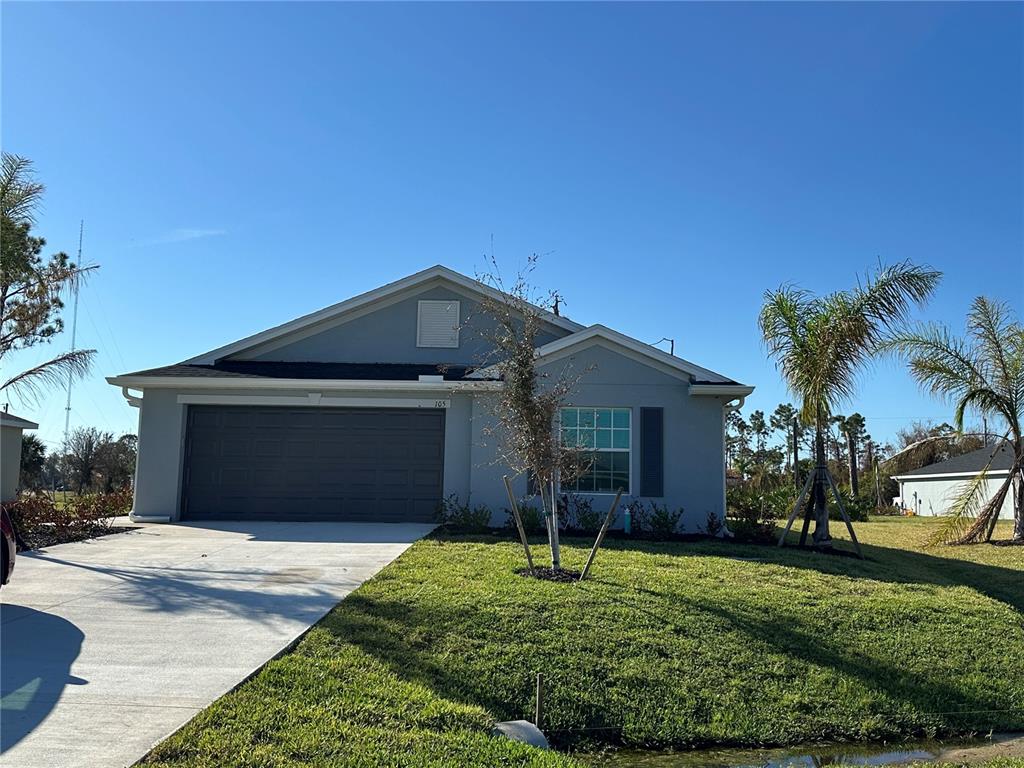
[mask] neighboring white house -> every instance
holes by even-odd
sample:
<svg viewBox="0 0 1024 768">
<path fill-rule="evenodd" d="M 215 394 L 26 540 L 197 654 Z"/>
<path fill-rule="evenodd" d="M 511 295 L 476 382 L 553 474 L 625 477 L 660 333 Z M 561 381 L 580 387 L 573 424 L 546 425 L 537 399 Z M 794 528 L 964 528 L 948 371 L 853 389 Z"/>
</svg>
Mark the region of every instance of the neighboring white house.
<svg viewBox="0 0 1024 768">
<path fill-rule="evenodd" d="M 22 436 L 22 431 L 37 429 L 39 425 L 2 410 L 0 414 L 0 500 L 5 502 L 15 498 L 19 482 Z"/>
<path fill-rule="evenodd" d="M 994 448 L 987 447 L 893 477 L 899 483 L 900 495 L 894 502 L 915 514 L 926 516 L 944 515 L 965 483 L 973 479 L 987 464 Z M 986 498 L 991 498 L 1006 479 L 1012 464 L 1013 455 L 1010 446 L 1004 443 L 993 458 L 986 480 L 987 488 Z M 1004 519 L 1013 519 L 1013 492 L 1007 494 L 998 517 Z"/>
</svg>

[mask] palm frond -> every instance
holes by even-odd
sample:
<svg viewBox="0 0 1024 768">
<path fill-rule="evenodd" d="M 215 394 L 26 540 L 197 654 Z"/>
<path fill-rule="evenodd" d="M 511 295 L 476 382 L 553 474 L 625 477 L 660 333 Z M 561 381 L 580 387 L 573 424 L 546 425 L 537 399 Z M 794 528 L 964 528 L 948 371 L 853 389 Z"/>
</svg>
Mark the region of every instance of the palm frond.
<svg viewBox="0 0 1024 768">
<path fill-rule="evenodd" d="M 43 184 L 35 180 L 31 160 L 11 153 L 3 152 L 0 167 L 0 214 L 17 222 L 35 223 L 35 213 L 45 189 Z"/>
<path fill-rule="evenodd" d="M 47 389 L 57 388 L 65 385 L 69 379 L 83 378 L 88 372 L 97 350 L 83 350 L 72 350 L 22 372 L 0 384 L 0 391 L 14 392 L 22 401 L 36 402 Z"/>
<path fill-rule="evenodd" d="M 942 524 L 932 533 L 925 546 L 934 546 L 961 540 L 975 522 L 978 511 L 983 501 L 987 485 L 988 472 L 992 462 L 991 455 L 984 468 L 975 476 L 957 487 L 956 494 L 942 519 Z"/>
</svg>

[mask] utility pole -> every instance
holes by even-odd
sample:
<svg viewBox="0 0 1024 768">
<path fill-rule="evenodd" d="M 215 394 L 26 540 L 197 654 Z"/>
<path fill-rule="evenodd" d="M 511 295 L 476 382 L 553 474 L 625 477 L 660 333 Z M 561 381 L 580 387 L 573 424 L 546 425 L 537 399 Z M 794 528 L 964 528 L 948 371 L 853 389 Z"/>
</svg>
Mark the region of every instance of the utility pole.
<svg viewBox="0 0 1024 768">
<path fill-rule="evenodd" d="M 77 325 L 79 298 L 79 286 L 78 281 L 74 281 L 72 289 L 74 294 L 73 315 L 71 344 L 70 351 L 76 350 Z M 66 447 L 68 441 L 71 406 L 73 371 L 69 371 L 68 375 L 66 408 L 64 434 L 64 444 Z M 81 266 L 82 246 L 84 230 L 84 220 L 80 220 L 80 232 L 76 266 Z"/>
</svg>

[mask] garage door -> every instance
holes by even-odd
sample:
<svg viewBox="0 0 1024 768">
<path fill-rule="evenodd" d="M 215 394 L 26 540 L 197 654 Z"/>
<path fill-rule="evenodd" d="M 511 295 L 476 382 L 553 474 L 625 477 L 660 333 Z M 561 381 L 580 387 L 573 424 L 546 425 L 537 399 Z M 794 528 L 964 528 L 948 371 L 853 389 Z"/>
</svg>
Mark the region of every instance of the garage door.
<svg viewBox="0 0 1024 768">
<path fill-rule="evenodd" d="M 442 493 L 445 410 L 428 409 L 299 408 L 234 406 L 189 406 L 183 490 L 183 516 L 187 519 L 254 519 L 380 521 L 432 521 Z"/>
</svg>

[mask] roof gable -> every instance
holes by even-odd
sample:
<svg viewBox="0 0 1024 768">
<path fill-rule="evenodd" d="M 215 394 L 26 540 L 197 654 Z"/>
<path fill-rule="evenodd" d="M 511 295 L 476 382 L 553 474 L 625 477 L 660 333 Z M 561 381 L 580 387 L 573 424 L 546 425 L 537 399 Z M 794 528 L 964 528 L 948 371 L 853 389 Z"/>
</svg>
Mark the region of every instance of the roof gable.
<svg viewBox="0 0 1024 768">
<path fill-rule="evenodd" d="M 691 385 L 691 394 L 735 396 L 744 396 L 752 392 L 753 388 L 684 359 L 675 356 L 600 324 L 596 324 L 539 347 L 537 351 L 538 364 L 550 363 L 593 345 L 600 345 L 662 371 Z M 481 377 L 494 376 L 496 366 L 490 366 L 474 374 Z"/>
<path fill-rule="evenodd" d="M 211 365 L 224 358 L 249 352 L 257 348 L 264 351 L 319 333 L 364 315 L 433 285 L 447 285 L 460 292 L 479 297 L 501 297 L 501 292 L 439 264 L 404 278 L 317 311 L 186 360 L 185 364 L 200 364 Z M 576 333 L 584 326 L 542 309 L 542 316 L 548 324 L 564 333 Z"/>
</svg>

